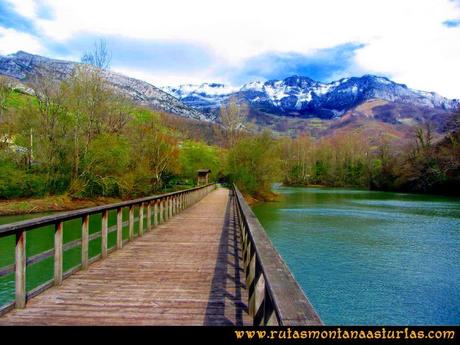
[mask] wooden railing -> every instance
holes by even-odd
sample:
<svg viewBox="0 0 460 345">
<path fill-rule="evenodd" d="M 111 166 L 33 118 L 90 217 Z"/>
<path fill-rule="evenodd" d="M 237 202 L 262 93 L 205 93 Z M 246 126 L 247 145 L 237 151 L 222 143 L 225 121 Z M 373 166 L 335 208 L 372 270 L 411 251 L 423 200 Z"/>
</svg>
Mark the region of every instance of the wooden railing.
<svg viewBox="0 0 460 345">
<path fill-rule="evenodd" d="M 121 249 L 125 243 L 135 238 L 134 225 L 136 220 L 140 225 L 136 236 L 142 236 L 144 232 L 144 220 L 146 220 L 145 231 L 149 231 L 155 226 L 167 220 L 182 210 L 198 201 L 215 188 L 215 183 L 186 190 L 96 207 L 61 213 L 0 226 L 0 238 L 12 235 L 16 236 L 15 259 L 15 264 L 0 268 L 0 277 L 15 273 L 15 300 L 4 305 L 0 306 L 0 316 L 15 307 L 23 309 L 26 305 L 26 301 L 53 286 L 60 285 L 65 278 L 80 270 L 86 270 L 90 264 L 100 259 L 104 259 L 114 250 Z M 54 248 L 48 250 L 28 258 L 26 254 L 26 233 L 31 230 L 44 227 L 54 225 Z M 42 284 L 31 291 L 27 292 L 26 285 L 26 269 L 28 265 L 35 264 L 54 256 L 54 278 Z M 67 243 L 63 243 L 64 222 L 80 218 L 82 220 L 81 231 L 81 238 Z M 81 246 L 81 263 L 63 273 L 63 255 L 65 251 Z M 89 215 L 101 214 L 101 230 L 90 235 L 89 228 Z M 89 254 L 89 242 L 100 237 L 101 239 L 101 253 L 90 259 Z M 116 225 L 108 228 L 109 211 L 116 210 Z M 108 249 L 108 234 L 112 232 L 116 232 L 116 244 Z M 129 208 L 128 221 L 123 221 L 123 208 Z M 128 239 L 123 241 L 123 226 L 128 226 Z M 134 207 L 139 207 L 139 217 L 135 219 L 134 214 Z"/>
<path fill-rule="evenodd" d="M 295 279 L 271 242 L 259 221 L 245 201 L 237 187 L 233 184 L 234 200 L 238 216 L 241 233 L 243 253 L 243 260 L 246 276 L 246 283 L 249 298 L 248 305 L 249 313 L 253 318 L 254 326 L 265 325 L 322 325 L 322 321 L 310 303 Z"/>
</svg>

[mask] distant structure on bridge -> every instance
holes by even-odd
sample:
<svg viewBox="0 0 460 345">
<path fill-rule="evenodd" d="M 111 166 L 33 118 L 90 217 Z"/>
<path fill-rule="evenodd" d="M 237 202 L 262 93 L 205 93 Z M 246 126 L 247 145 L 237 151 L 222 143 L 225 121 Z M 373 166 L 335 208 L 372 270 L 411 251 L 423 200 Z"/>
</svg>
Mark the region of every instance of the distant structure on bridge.
<svg viewBox="0 0 460 345">
<path fill-rule="evenodd" d="M 197 184 L 198 186 L 203 185 L 207 185 L 209 182 L 209 176 L 211 172 L 211 170 L 209 169 L 199 169 L 201 170 L 197 170 Z"/>
</svg>

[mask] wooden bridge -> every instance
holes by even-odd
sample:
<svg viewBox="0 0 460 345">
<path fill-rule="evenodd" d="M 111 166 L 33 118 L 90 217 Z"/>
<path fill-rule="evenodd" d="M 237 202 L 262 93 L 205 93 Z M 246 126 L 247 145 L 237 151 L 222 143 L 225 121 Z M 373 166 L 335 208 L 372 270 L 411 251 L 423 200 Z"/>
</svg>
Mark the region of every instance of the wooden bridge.
<svg viewBox="0 0 460 345">
<path fill-rule="evenodd" d="M 0 307 L 0 325 L 320 325 L 321 321 L 236 187 L 230 190 L 210 184 L 184 191 L 80 210 L 0 226 L 0 237 L 16 236 L 15 263 L 0 269 L 0 278 L 14 273 L 15 289 L 15 300 Z M 26 258 L 26 233 L 54 225 L 54 248 Z M 27 267 L 50 258 L 54 261 L 54 278 L 31 290 L 27 289 Z M 67 222 L 81 218 L 81 238 L 64 243 L 63 236 Z M 63 257 L 65 252 L 80 246 L 81 262 L 63 273 Z M 89 216 L 101 215 L 100 231 L 90 232 Z M 100 238 L 100 253 L 90 258 L 89 243 Z M 109 227 L 109 212 L 116 212 L 116 224 Z M 110 233 L 116 233 L 115 245 L 108 247 Z M 124 227 L 128 232 L 127 239 L 122 238 Z M 126 220 L 123 219 L 123 209 L 128 209 Z M 134 209 L 139 212 L 136 219 Z"/>
</svg>

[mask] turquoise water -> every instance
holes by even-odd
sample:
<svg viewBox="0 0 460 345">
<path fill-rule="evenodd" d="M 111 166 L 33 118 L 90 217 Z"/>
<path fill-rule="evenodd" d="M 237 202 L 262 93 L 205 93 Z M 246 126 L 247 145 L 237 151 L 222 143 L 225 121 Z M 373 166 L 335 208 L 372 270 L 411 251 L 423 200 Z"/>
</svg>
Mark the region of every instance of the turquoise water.
<svg viewBox="0 0 460 345">
<path fill-rule="evenodd" d="M 253 209 L 277 249 L 281 254 L 325 324 L 363 325 L 433 325 L 460 324 L 460 199 L 434 196 L 379 192 L 345 189 L 276 187 L 274 191 L 282 195 L 283 201 L 256 205 Z"/>
</svg>

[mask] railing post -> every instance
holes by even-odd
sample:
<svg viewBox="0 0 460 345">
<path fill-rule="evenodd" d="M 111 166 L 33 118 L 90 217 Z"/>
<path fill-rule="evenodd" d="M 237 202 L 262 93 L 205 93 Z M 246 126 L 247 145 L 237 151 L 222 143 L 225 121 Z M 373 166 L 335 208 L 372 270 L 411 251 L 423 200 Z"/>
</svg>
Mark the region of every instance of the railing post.
<svg viewBox="0 0 460 345">
<path fill-rule="evenodd" d="M 165 209 L 166 213 L 166 219 L 170 219 L 171 218 L 170 213 L 171 197 L 169 197 L 171 196 L 167 197 L 166 205 Z"/>
<path fill-rule="evenodd" d="M 123 225 L 122 218 L 122 208 L 120 207 L 118 208 L 117 209 L 117 242 L 116 247 L 117 249 L 121 249 L 123 244 L 122 235 L 122 229 Z"/>
<path fill-rule="evenodd" d="M 264 301 L 264 310 L 263 325 L 266 326 L 274 326 L 279 325 L 276 315 L 274 311 L 273 302 L 271 299 L 268 289 L 265 288 L 264 293 L 265 294 Z"/>
<path fill-rule="evenodd" d="M 249 241 L 246 253 L 246 257 L 243 257 L 245 269 L 246 277 L 246 285 L 248 288 L 248 311 L 250 316 L 255 317 L 255 293 L 254 295 L 255 287 L 255 280 L 256 256 L 255 249 L 252 243 Z"/>
<path fill-rule="evenodd" d="M 138 236 L 143 236 L 144 228 L 143 230 L 144 218 L 144 203 L 141 203 L 139 207 L 139 225 Z"/>
<path fill-rule="evenodd" d="M 150 231 L 151 229 L 151 202 L 149 202 L 151 201 L 147 202 L 147 227 L 146 231 Z"/>
<path fill-rule="evenodd" d="M 258 261 L 256 261 L 255 269 L 254 288 L 254 326 L 258 326 L 263 324 L 264 320 L 265 310 L 265 281 L 264 277 L 262 273 L 262 269 Z"/>
<path fill-rule="evenodd" d="M 108 210 L 104 210 L 102 213 L 102 217 L 101 236 L 101 254 L 102 258 L 106 258 L 107 257 L 108 243 Z"/>
<path fill-rule="evenodd" d="M 171 197 L 169 197 L 171 196 L 167 197 L 166 204 L 166 211 L 165 209 L 166 215 L 166 219 L 169 220 L 171 218 L 170 213 Z"/>
<path fill-rule="evenodd" d="M 172 215 L 173 205 L 173 196 L 170 196 L 169 198 L 168 213 L 169 211 L 168 219 L 171 218 L 172 218 L 173 214 Z"/>
<path fill-rule="evenodd" d="M 129 240 L 132 241 L 134 238 L 134 205 L 130 205 L 129 208 L 128 227 Z"/>
<path fill-rule="evenodd" d="M 23 228 L 16 233 L 15 265 L 15 306 L 17 309 L 21 309 L 25 307 L 26 303 L 26 232 Z"/>
<path fill-rule="evenodd" d="M 159 201 L 159 210 L 160 208 L 159 215 L 159 219 L 160 223 L 163 223 L 164 219 L 163 212 L 163 208 L 164 200 L 162 197 Z"/>
<path fill-rule="evenodd" d="M 54 285 L 58 286 L 62 284 L 63 274 L 63 222 L 61 221 L 55 224 L 54 245 Z"/>
<path fill-rule="evenodd" d="M 82 240 L 81 247 L 81 262 L 82 270 L 86 270 L 88 267 L 88 255 L 89 233 L 89 216 L 85 214 L 82 218 L 82 233 L 81 242 Z"/>
<path fill-rule="evenodd" d="M 165 197 L 164 204 L 164 221 L 166 222 L 168 219 L 169 214 L 168 213 L 169 197 Z"/>
<path fill-rule="evenodd" d="M 158 205 L 159 201 L 157 200 L 155 200 L 154 203 L 154 226 L 156 227 L 158 224 Z"/>
</svg>

